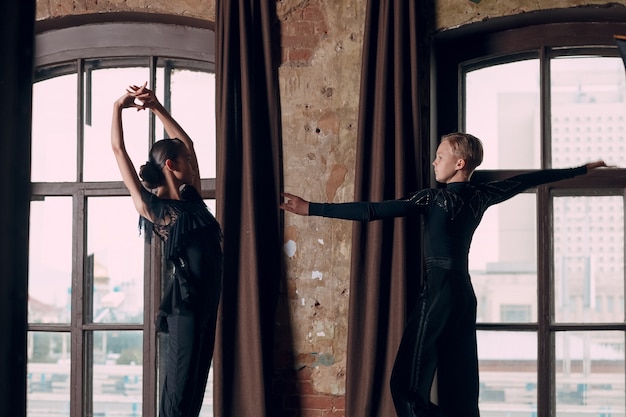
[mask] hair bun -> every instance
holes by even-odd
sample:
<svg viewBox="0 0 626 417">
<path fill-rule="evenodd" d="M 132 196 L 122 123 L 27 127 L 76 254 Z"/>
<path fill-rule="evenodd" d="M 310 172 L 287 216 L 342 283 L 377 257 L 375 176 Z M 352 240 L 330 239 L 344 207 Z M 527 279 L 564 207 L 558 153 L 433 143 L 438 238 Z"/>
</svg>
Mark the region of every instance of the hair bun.
<svg viewBox="0 0 626 417">
<path fill-rule="evenodd" d="M 145 164 L 140 167 L 139 174 L 140 177 L 148 188 L 151 189 L 157 188 L 161 184 L 164 179 L 163 173 L 151 161 L 147 161 Z"/>
</svg>

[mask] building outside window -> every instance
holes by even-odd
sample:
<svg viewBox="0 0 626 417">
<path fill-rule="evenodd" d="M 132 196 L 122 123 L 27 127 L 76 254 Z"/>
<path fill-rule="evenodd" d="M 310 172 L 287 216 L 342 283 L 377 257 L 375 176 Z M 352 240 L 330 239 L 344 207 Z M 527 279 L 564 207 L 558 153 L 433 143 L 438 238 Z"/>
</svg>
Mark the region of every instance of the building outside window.
<svg viewBox="0 0 626 417">
<path fill-rule="evenodd" d="M 626 179 L 623 169 L 617 168 L 532 189 L 488 210 L 475 235 L 470 254 L 470 273 L 479 303 L 478 341 L 480 376 L 480 407 L 482 416 L 624 416 L 626 411 L 625 375 L 624 260 L 624 224 Z M 491 45 L 483 50 L 479 46 L 455 59 L 440 51 L 440 62 L 457 62 L 439 84 L 453 80 L 460 98 L 451 102 L 458 108 L 444 107 L 457 114 L 458 128 L 482 138 L 486 156 L 477 177 L 497 179 L 536 169 L 574 167 L 600 158 L 617 167 L 626 167 L 626 75 L 623 62 L 609 34 L 599 43 L 597 31 L 587 40 L 579 31 L 576 40 L 563 36 L 556 24 L 508 31 L 504 40 L 502 32 L 487 33 L 471 40 L 473 45 Z M 440 130 L 453 124 L 441 117 Z"/>
</svg>

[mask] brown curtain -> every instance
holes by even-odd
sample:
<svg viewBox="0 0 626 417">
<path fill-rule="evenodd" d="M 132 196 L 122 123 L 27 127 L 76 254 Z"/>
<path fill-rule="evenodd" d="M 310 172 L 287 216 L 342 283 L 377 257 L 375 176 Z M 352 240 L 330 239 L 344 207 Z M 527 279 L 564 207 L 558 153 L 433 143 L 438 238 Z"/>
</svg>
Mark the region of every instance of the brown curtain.
<svg viewBox="0 0 626 417">
<path fill-rule="evenodd" d="M 219 417 L 272 417 L 270 399 L 273 369 L 274 321 L 281 270 L 281 215 L 279 211 L 281 168 L 280 107 L 275 54 L 280 44 L 273 40 L 277 20 L 273 1 L 259 0 L 218 0 L 216 24 L 216 115 L 218 141 L 217 212 L 224 234 L 224 282 L 214 363 L 214 383 L 215 415 Z"/>
<path fill-rule="evenodd" d="M 429 166 L 427 139 L 423 133 L 426 115 L 422 101 L 428 92 L 427 83 L 420 81 L 425 39 L 419 25 L 419 1 L 393 0 L 368 0 L 361 81 L 355 194 L 358 201 L 378 201 L 401 198 L 423 186 Z M 405 319 L 419 288 L 421 267 L 420 219 L 411 217 L 356 224 L 353 233 L 346 384 L 346 415 L 368 417 L 396 416 L 389 388 L 390 376 L 396 352 L 404 327 Z"/>
</svg>

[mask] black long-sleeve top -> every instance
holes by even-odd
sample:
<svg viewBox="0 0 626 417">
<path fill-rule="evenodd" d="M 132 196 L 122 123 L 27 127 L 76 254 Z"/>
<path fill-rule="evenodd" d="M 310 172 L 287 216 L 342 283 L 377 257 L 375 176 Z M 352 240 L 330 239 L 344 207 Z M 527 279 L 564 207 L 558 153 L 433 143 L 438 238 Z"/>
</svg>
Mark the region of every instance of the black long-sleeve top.
<svg viewBox="0 0 626 417">
<path fill-rule="evenodd" d="M 146 241 L 150 243 L 154 233 L 163 243 L 164 255 L 177 269 L 167 286 L 160 307 L 161 317 L 183 307 L 188 307 L 195 311 L 207 313 L 207 299 L 221 291 L 222 267 L 223 258 L 221 246 L 221 228 L 214 216 L 209 212 L 199 193 L 191 186 L 186 185 L 182 190 L 181 200 L 162 199 L 142 188 L 142 198 L 147 204 L 154 222 L 140 216 L 140 227 L 144 230 Z M 159 322 L 160 329 L 165 330 L 163 323 Z"/>
<path fill-rule="evenodd" d="M 467 182 L 450 183 L 443 189 L 426 189 L 415 192 L 404 199 L 379 202 L 323 203 L 309 203 L 309 215 L 360 221 L 371 221 L 385 218 L 400 217 L 415 214 L 424 215 L 424 254 L 426 258 L 443 258 L 452 260 L 452 264 L 467 267 L 467 260 L 471 242 L 474 233 L 488 207 L 506 200 L 534 186 L 557 181 L 587 173 L 586 165 L 576 168 L 543 170 L 515 176 L 505 180 L 474 184 Z"/>
</svg>

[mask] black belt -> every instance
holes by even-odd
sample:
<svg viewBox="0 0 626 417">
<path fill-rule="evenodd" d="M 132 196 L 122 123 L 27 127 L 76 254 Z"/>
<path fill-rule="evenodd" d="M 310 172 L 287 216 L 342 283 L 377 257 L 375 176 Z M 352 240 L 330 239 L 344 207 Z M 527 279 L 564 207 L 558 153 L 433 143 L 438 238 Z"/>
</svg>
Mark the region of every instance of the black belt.
<svg viewBox="0 0 626 417">
<path fill-rule="evenodd" d="M 430 257 L 426 259 L 426 269 L 439 268 L 449 270 L 460 270 L 467 271 L 468 267 L 467 259 L 460 259 L 445 257 Z"/>
</svg>

